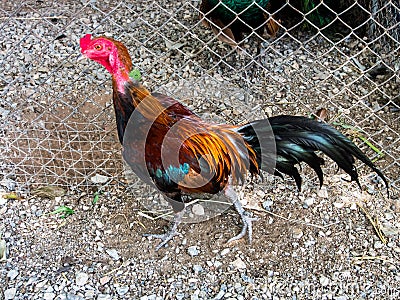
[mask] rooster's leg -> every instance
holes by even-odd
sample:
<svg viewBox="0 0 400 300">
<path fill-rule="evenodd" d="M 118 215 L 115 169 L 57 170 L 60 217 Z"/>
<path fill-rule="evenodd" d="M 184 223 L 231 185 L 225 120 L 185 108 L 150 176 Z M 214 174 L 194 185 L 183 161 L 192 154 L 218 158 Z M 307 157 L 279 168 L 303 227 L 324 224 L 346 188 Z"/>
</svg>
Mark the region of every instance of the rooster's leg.
<svg viewBox="0 0 400 300">
<path fill-rule="evenodd" d="M 225 189 L 225 194 L 232 202 L 236 210 L 242 219 L 243 225 L 242 231 L 237 235 L 228 240 L 228 243 L 243 238 L 246 234 L 247 233 L 250 244 L 252 241 L 252 222 L 258 220 L 258 218 L 249 216 L 247 211 L 245 211 L 240 202 L 236 193 L 232 188 L 231 186 L 227 186 Z"/>
<path fill-rule="evenodd" d="M 157 251 L 164 246 L 171 240 L 172 240 L 174 236 L 178 235 L 177 229 L 182 220 L 182 218 L 185 212 L 185 210 L 184 209 L 174 214 L 176 215 L 174 217 L 174 218 L 172 222 L 172 225 L 169 231 L 164 234 L 144 234 L 144 236 L 149 237 L 158 238 L 156 239 L 161 239 L 161 243 L 158 244 L 155 249 Z"/>
</svg>

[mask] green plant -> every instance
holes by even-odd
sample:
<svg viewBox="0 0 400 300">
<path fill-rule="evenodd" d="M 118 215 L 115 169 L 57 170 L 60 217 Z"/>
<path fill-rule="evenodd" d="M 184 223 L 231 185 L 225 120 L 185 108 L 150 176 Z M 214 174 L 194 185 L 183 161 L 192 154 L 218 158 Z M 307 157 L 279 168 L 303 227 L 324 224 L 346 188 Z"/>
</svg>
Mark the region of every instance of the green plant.
<svg viewBox="0 0 400 300">
<path fill-rule="evenodd" d="M 64 219 L 69 216 L 75 213 L 74 210 L 66 206 L 61 206 L 56 209 L 53 211 L 49 213 L 52 214 L 61 214 L 61 216 L 60 217 Z"/>
</svg>

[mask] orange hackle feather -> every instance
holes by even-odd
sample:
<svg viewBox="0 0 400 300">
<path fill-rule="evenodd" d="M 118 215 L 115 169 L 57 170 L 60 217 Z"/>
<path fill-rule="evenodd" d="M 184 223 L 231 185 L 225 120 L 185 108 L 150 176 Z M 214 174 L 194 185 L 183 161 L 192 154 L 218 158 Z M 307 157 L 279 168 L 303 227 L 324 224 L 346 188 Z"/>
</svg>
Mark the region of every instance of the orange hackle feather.
<svg viewBox="0 0 400 300">
<path fill-rule="evenodd" d="M 197 126 L 184 126 L 180 127 L 180 131 L 184 137 L 190 134 L 190 138 L 185 141 L 183 148 L 189 150 L 194 157 L 200 157 L 207 162 L 211 172 L 215 174 L 215 178 L 218 182 L 226 184 L 230 175 L 234 183 L 238 183 L 242 182 L 249 169 L 250 165 L 255 166 L 258 173 L 259 169 L 255 152 L 248 144 L 244 142 L 242 136 L 234 131 L 235 126 L 218 124 L 197 123 Z M 199 128 L 204 130 L 199 134 Z"/>
<path fill-rule="evenodd" d="M 129 91 L 131 95 L 133 102 L 134 107 L 146 118 L 155 122 L 169 126 L 170 126 L 175 122 L 171 118 L 167 113 L 167 108 L 169 107 L 164 107 L 157 98 L 152 95 L 149 90 L 140 84 L 136 83 L 132 85 Z"/>
</svg>

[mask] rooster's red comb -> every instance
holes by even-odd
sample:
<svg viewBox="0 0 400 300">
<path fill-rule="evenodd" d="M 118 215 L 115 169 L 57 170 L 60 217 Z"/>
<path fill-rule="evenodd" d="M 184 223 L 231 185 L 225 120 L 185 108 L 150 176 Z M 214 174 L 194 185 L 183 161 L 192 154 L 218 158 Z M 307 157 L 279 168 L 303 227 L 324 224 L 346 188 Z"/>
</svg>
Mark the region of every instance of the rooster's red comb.
<svg viewBox="0 0 400 300">
<path fill-rule="evenodd" d="M 80 41 L 80 46 L 82 51 L 85 50 L 91 41 L 92 39 L 91 40 L 92 35 L 91 34 L 87 34 L 81 38 Z"/>
</svg>

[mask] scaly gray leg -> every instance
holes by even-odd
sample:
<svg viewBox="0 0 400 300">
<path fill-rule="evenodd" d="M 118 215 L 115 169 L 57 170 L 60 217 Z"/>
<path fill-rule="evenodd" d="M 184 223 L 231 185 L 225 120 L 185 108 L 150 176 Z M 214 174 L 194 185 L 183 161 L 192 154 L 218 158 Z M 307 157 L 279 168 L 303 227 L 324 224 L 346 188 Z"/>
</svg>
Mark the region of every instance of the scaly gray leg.
<svg viewBox="0 0 400 300">
<path fill-rule="evenodd" d="M 236 193 L 231 186 L 227 186 L 224 191 L 226 196 L 231 200 L 236 210 L 242 219 L 243 225 L 242 231 L 237 235 L 228 240 L 228 243 L 243 238 L 246 234 L 247 233 L 250 244 L 252 241 L 252 222 L 258 220 L 258 218 L 249 216 L 247 211 L 244 210 L 238 198 Z"/>
<path fill-rule="evenodd" d="M 174 236 L 178 235 L 177 229 L 182 220 L 182 218 L 185 212 L 185 209 L 184 209 L 174 214 L 176 215 L 174 217 L 174 218 L 172 222 L 172 225 L 169 231 L 164 234 L 144 234 L 144 236 L 149 237 L 158 238 L 156 239 L 161 239 L 161 243 L 158 244 L 155 249 L 157 251 L 164 246 L 171 240 L 172 240 Z"/>
</svg>

